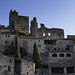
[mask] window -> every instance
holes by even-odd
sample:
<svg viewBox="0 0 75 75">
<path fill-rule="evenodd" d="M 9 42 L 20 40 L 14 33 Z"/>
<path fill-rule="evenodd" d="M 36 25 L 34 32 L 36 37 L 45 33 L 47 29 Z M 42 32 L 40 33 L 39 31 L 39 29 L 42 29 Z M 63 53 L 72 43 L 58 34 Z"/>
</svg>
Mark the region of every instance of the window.
<svg viewBox="0 0 75 75">
<path fill-rule="evenodd" d="M 47 49 L 50 51 L 50 48 Z"/>
<path fill-rule="evenodd" d="M 13 42 L 11 42 L 11 45 L 13 45 Z"/>
<path fill-rule="evenodd" d="M 28 67 L 29 69 L 29 64 Z"/>
<path fill-rule="evenodd" d="M 5 44 L 7 44 L 7 41 L 5 41 Z"/>
<path fill-rule="evenodd" d="M 40 42 L 40 40 L 37 41 Z"/>
<path fill-rule="evenodd" d="M 62 44 L 62 42 L 59 43 Z"/>
<path fill-rule="evenodd" d="M 67 53 L 69 54 L 66 54 L 66 57 L 71 57 L 71 54 Z"/>
<path fill-rule="evenodd" d="M 10 37 L 10 35 L 7 36 Z"/>
<path fill-rule="evenodd" d="M 52 54 L 52 57 L 57 57 L 57 54 Z"/>
<path fill-rule="evenodd" d="M 10 62 L 12 62 L 12 59 L 10 59 Z"/>
<path fill-rule="evenodd" d="M 48 33 L 48 37 L 49 36 L 52 34 Z"/>
<path fill-rule="evenodd" d="M 57 49 L 60 50 L 60 48 Z"/>
<path fill-rule="evenodd" d="M 43 36 L 45 36 L 45 33 L 43 33 Z"/>
<path fill-rule="evenodd" d="M 8 66 L 8 71 L 12 71 L 10 69 L 10 66 Z"/>
<path fill-rule="evenodd" d="M 25 17 L 23 20 L 25 21 Z"/>
<path fill-rule="evenodd" d="M 59 36 L 60 38 L 60 33 Z"/>
<path fill-rule="evenodd" d="M 38 47 L 41 48 L 41 44 L 38 44 Z"/>
<path fill-rule="evenodd" d="M 59 57 L 64 57 L 64 54 L 59 54 Z"/>
<path fill-rule="evenodd" d="M 53 49 L 56 50 L 56 48 Z"/>
<path fill-rule="evenodd" d="M 6 36 L 7 38 L 7 35 Z"/>
<path fill-rule="evenodd" d="M 27 75 L 29 74 L 27 71 Z"/>
</svg>

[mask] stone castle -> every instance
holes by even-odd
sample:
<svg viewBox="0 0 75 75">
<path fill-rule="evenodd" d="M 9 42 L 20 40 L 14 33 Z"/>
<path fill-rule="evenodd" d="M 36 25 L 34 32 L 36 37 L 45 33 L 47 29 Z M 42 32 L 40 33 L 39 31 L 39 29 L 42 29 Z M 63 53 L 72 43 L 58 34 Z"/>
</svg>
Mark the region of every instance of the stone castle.
<svg viewBox="0 0 75 75">
<path fill-rule="evenodd" d="M 9 25 L 10 26 L 6 27 L 2 25 L 0 27 L 0 51 L 3 53 L 5 49 L 9 46 L 15 45 L 15 38 L 16 34 L 18 36 L 18 40 L 19 46 L 23 47 L 26 51 L 28 54 L 28 56 L 32 57 L 33 52 L 33 48 L 34 42 L 36 42 L 41 56 L 41 64 L 48 64 L 48 68 L 44 68 L 38 69 L 35 70 L 35 64 L 32 62 L 26 60 L 22 60 L 14 59 L 14 58 L 2 55 L 0 55 L 0 60 L 1 58 L 0 65 L 0 74 L 3 75 L 75 75 L 75 44 L 74 46 L 75 42 L 75 35 L 67 35 L 67 38 L 64 38 L 64 30 L 60 28 L 46 28 L 44 24 L 40 24 L 40 28 L 38 28 L 38 25 L 36 17 L 35 16 L 31 22 L 30 29 L 30 33 L 29 32 L 29 17 L 27 16 L 21 16 L 17 14 L 19 13 L 14 10 L 14 11 L 11 10 L 9 14 Z M 25 35 L 19 34 L 19 31 L 25 31 L 30 34 L 27 34 L 29 35 Z M 16 69 L 19 68 L 18 70 Z"/>
</svg>

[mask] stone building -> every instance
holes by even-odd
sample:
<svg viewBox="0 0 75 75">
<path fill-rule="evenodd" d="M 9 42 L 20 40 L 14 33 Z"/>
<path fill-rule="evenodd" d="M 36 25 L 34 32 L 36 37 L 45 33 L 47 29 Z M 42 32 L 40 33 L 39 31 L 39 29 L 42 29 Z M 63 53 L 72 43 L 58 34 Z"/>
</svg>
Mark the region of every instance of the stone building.
<svg viewBox="0 0 75 75">
<path fill-rule="evenodd" d="M 29 32 L 29 17 L 27 16 L 21 16 L 17 14 L 19 13 L 15 11 L 17 10 L 12 11 L 12 9 L 9 14 L 9 26 L 12 30 L 13 29 L 20 31 L 24 31 L 25 30 Z"/>
<path fill-rule="evenodd" d="M 29 61 L 16 59 L 11 57 L 5 56 L 1 54 L 0 55 L 0 75 L 35 75 L 35 64 L 34 63 Z"/>
<path fill-rule="evenodd" d="M 21 68 L 18 70 L 16 70 L 17 73 L 21 72 L 19 73 L 23 75 L 25 74 L 29 75 L 33 75 L 34 72 L 34 70 L 36 74 L 37 75 L 62 75 L 60 74 L 65 75 L 75 75 L 75 44 L 74 46 L 75 42 L 75 35 L 68 35 L 67 38 L 64 38 L 64 30 L 60 28 L 46 28 L 44 24 L 40 24 L 40 28 L 38 28 L 38 25 L 36 17 L 35 16 L 31 22 L 30 29 L 30 34 L 28 35 L 19 35 L 18 31 L 24 31 L 24 30 L 28 32 L 29 32 L 29 17 L 27 16 L 20 16 L 19 17 L 18 12 L 14 11 L 11 10 L 9 14 L 9 25 L 8 27 L 0 26 L 0 50 L 2 53 L 5 49 L 7 47 L 11 45 L 15 45 L 15 39 L 14 39 L 16 35 L 18 36 L 18 40 L 19 46 L 23 47 L 25 49 L 29 56 L 32 56 L 33 52 L 33 46 L 35 41 L 37 45 L 41 56 L 41 63 L 44 64 L 48 64 L 48 68 L 44 68 L 38 69 L 35 71 L 35 70 L 33 66 L 33 63 L 32 62 L 27 62 L 29 61 L 15 59 L 16 62 L 20 62 L 17 64 L 18 63 L 14 63 L 20 67 L 20 63 L 23 68 Z M 18 68 L 16 65 L 15 68 Z M 27 64 L 29 63 L 29 65 Z M 25 63 L 25 67 L 24 65 Z M 26 69 L 23 69 L 24 68 Z"/>
</svg>

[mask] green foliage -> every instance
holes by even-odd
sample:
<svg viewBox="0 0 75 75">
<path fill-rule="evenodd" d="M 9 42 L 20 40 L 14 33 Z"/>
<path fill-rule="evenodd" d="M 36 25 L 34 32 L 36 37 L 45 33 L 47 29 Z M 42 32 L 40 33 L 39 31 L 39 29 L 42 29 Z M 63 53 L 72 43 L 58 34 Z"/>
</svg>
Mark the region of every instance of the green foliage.
<svg viewBox="0 0 75 75">
<path fill-rule="evenodd" d="M 15 47 L 13 46 L 8 46 L 5 50 L 3 54 L 6 55 L 15 55 Z M 21 56 L 27 56 L 28 55 L 23 47 L 20 47 L 20 50 Z"/>
<path fill-rule="evenodd" d="M 0 51 L 0 56 L 2 54 Z"/>
<path fill-rule="evenodd" d="M 19 35 L 30 35 L 29 32 L 24 30 L 25 31 L 19 31 Z"/>
<path fill-rule="evenodd" d="M 35 68 L 40 68 L 41 66 L 41 57 L 39 51 L 37 47 L 36 42 L 34 44 L 33 57 L 33 61 L 35 64 Z"/>
<path fill-rule="evenodd" d="M 15 58 L 17 58 L 21 59 L 20 50 L 18 43 L 18 40 L 16 35 L 15 40 Z"/>
<path fill-rule="evenodd" d="M 48 68 L 48 64 L 44 63 L 40 66 L 43 68 Z"/>
<path fill-rule="evenodd" d="M 25 49 L 22 47 L 20 47 L 20 50 L 21 56 L 28 56 L 28 54 L 27 54 Z"/>
<path fill-rule="evenodd" d="M 7 46 L 9 47 L 5 49 L 4 54 L 7 55 L 14 55 L 15 48 L 13 47 L 15 46 Z"/>
</svg>

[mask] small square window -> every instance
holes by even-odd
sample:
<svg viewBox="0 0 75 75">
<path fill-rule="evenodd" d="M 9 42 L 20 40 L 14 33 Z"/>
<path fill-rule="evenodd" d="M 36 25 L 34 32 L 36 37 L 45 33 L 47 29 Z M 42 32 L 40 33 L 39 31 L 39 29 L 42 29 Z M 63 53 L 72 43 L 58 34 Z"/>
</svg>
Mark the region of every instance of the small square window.
<svg viewBox="0 0 75 75">
<path fill-rule="evenodd" d="M 10 35 L 7 36 L 10 37 Z"/>
<path fill-rule="evenodd" d="M 6 36 L 7 38 L 7 35 Z"/>
<path fill-rule="evenodd" d="M 11 45 L 13 45 L 13 42 L 11 42 Z"/>
<path fill-rule="evenodd" d="M 7 41 L 4 42 L 7 44 Z"/>
<path fill-rule="evenodd" d="M 40 42 L 40 40 L 37 41 Z"/>
<path fill-rule="evenodd" d="M 41 44 L 38 44 L 38 47 L 41 48 Z"/>
</svg>

